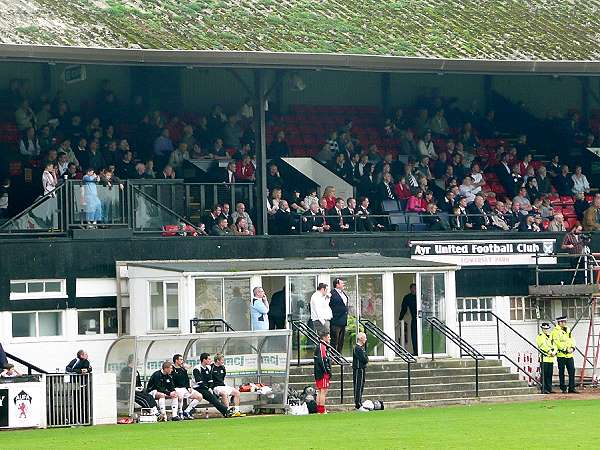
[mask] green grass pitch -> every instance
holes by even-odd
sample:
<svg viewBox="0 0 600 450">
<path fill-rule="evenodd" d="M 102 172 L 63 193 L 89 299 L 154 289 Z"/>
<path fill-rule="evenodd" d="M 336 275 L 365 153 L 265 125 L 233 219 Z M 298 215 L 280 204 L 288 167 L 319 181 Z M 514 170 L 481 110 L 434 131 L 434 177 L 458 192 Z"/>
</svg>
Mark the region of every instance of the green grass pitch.
<svg viewBox="0 0 600 450">
<path fill-rule="evenodd" d="M 362 449 L 368 448 L 387 449 L 550 449 L 567 448 L 600 449 L 600 400 L 552 401 L 429 408 L 420 408 L 359 413 L 333 413 L 323 416 L 261 416 L 232 419 L 216 419 L 166 423 L 85 427 L 66 429 L 15 431 L 0 432 L 0 448 L 7 449 L 123 449 L 208 449 L 334 449 L 339 448 Z"/>
</svg>

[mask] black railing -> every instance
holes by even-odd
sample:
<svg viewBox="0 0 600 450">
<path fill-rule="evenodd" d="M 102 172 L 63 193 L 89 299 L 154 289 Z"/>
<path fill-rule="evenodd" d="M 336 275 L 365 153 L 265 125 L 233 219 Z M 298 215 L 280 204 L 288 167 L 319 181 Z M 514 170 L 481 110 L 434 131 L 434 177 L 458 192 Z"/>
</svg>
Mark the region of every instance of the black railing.
<svg viewBox="0 0 600 450">
<path fill-rule="evenodd" d="M 434 338 L 433 327 L 460 348 L 461 356 L 466 355 L 474 359 L 475 361 L 475 393 L 476 397 L 479 397 L 479 361 L 485 359 L 485 356 L 478 351 L 458 334 L 439 319 L 436 317 L 427 317 L 426 320 L 432 327 L 431 334 L 431 357 L 434 361 Z"/>
<path fill-rule="evenodd" d="M 544 354 L 538 347 L 515 329 L 509 324 L 493 312 L 488 310 L 474 312 L 466 311 L 458 311 L 459 335 L 462 339 L 462 328 L 463 316 L 469 314 L 488 315 L 496 319 L 496 345 L 497 353 L 484 353 L 483 356 L 492 357 L 497 357 L 500 361 L 503 357 L 510 362 L 517 370 L 525 375 L 542 390 L 542 385 L 539 380 L 534 377 L 505 353 L 501 352 L 500 337 L 500 324 L 504 325 L 537 353 L 538 355 L 538 361 L 541 361 Z M 461 358 L 462 356 L 462 348 L 461 350 Z"/>
<path fill-rule="evenodd" d="M 215 332 L 224 331 L 231 332 L 235 331 L 228 322 L 221 318 L 194 318 L 190 320 L 190 333 L 197 333 L 200 326 L 203 325 L 207 328 L 206 332 Z"/>
<path fill-rule="evenodd" d="M 373 322 L 371 320 L 362 318 L 358 321 L 363 326 L 365 331 L 371 334 L 387 347 L 391 349 L 395 354 L 398 357 L 407 363 L 407 395 L 409 402 L 411 399 L 411 364 L 418 362 L 415 357 L 402 346 L 387 334 Z"/>
<path fill-rule="evenodd" d="M 11 360 L 24 366 L 27 367 L 28 373 L 28 375 L 31 375 L 33 371 L 37 372 L 41 374 L 48 374 L 48 372 L 22 359 L 8 352 L 5 352 L 7 359 Z"/>
<path fill-rule="evenodd" d="M 297 340 L 297 365 L 300 366 L 300 336 L 301 334 L 316 347 L 322 342 L 327 347 L 329 356 L 332 362 L 340 366 L 340 403 L 343 404 L 344 398 L 344 366 L 348 366 L 352 364 L 345 357 L 329 344 L 321 341 L 319 337 L 315 331 L 305 323 L 300 320 L 289 317 L 288 320 L 291 326 L 292 330 L 296 332 Z"/>
</svg>

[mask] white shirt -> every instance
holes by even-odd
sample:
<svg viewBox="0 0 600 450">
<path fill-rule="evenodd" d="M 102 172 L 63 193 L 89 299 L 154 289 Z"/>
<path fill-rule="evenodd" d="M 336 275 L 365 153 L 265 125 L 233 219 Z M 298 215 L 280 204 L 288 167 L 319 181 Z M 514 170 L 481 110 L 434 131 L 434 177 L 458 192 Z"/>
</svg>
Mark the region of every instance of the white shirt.
<svg viewBox="0 0 600 450">
<path fill-rule="evenodd" d="M 316 291 L 316 292 L 312 294 L 310 302 L 311 316 L 311 321 L 320 321 L 323 325 L 326 320 L 330 320 L 332 317 L 332 312 L 329 306 L 329 298 L 327 295 L 323 295 L 320 291 Z"/>
<path fill-rule="evenodd" d="M 574 183 L 573 190 L 572 188 L 573 193 L 588 192 L 589 192 L 590 188 L 590 186 L 586 176 L 583 174 L 579 176 L 573 174 L 572 177 L 571 177 Z"/>
<path fill-rule="evenodd" d="M 338 292 L 344 303 L 346 306 L 348 303 L 348 298 L 346 294 L 343 290 L 336 288 L 334 289 Z"/>
</svg>

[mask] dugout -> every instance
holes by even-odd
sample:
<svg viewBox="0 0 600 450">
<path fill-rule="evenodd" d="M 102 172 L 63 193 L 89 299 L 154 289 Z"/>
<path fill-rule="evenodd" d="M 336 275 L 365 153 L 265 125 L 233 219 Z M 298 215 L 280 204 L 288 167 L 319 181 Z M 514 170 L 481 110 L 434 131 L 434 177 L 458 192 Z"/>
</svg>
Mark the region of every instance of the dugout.
<svg viewBox="0 0 600 450">
<path fill-rule="evenodd" d="M 200 354 L 206 352 L 213 356 L 217 353 L 224 353 L 227 372 L 226 383 L 238 387 L 246 383 L 261 383 L 270 387 L 272 392 L 264 394 L 256 392 L 241 393 L 241 405 L 256 409 L 280 409 L 287 403 L 287 389 L 289 370 L 291 332 L 287 330 L 274 330 L 255 332 L 209 332 L 193 334 L 165 334 L 149 336 L 125 336 L 116 340 L 108 350 L 103 371 L 115 374 L 117 379 L 117 410 L 120 415 L 132 415 L 135 408 L 134 399 L 136 379 L 136 369 L 140 376 L 143 385 L 165 360 L 172 361 L 173 354 L 182 354 L 187 364 L 193 367 L 200 363 Z M 204 400 L 198 408 L 208 405 Z M 193 381 L 190 368 L 190 377 Z"/>
</svg>

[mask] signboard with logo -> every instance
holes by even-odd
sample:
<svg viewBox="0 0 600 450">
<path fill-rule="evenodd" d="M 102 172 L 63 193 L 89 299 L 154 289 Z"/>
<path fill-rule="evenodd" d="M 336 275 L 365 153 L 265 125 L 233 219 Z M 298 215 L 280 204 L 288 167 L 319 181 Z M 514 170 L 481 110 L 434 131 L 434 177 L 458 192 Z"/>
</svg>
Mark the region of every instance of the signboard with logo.
<svg viewBox="0 0 600 450">
<path fill-rule="evenodd" d="M 552 256 L 555 250 L 555 239 L 532 239 L 514 240 L 509 239 L 505 240 L 423 241 L 410 241 L 411 259 L 454 264 L 464 266 L 492 266 L 515 265 L 536 265 L 536 254 L 539 264 L 556 264 L 556 257 Z"/>
<path fill-rule="evenodd" d="M 10 383 L 0 384 L 0 428 L 28 428 L 45 426 L 45 395 L 43 382 L 26 382 L 20 383 L 12 378 Z"/>
</svg>

